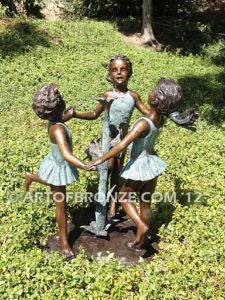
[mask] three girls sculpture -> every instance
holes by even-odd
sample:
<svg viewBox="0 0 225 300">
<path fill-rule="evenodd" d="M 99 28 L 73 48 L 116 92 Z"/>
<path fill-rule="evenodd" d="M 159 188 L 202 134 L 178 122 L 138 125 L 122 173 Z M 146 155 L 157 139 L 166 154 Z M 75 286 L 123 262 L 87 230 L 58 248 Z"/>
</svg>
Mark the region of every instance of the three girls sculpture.
<svg viewBox="0 0 225 300">
<path fill-rule="evenodd" d="M 66 223 L 66 185 L 78 180 L 78 167 L 88 171 L 98 168 L 99 176 L 98 200 L 96 204 L 95 220 L 88 226 L 83 227 L 98 236 L 107 236 L 107 221 L 116 216 L 116 202 L 112 200 L 108 207 L 107 198 L 108 184 L 108 179 L 110 175 L 110 186 L 116 195 L 119 191 L 119 176 L 125 179 L 125 183 L 121 190 L 121 195 L 118 200 L 127 214 L 137 227 L 136 237 L 127 246 L 133 249 L 139 249 L 144 245 L 149 227 L 151 209 L 150 205 L 151 197 L 155 190 L 157 179 L 166 169 L 166 165 L 155 152 L 154 147 L 157 139 L 167 119 L 170 118 L 179 125 L 191 125 L 198 118 L 198 114 L 192 110 L 182 114 L 177 111 L 181 105 L 182 89 L 174 80 L 167 78 L 160 79 L 153 91 L 149 94 L 148 101 L 149 107 L 145 106 L 137 92 L 128 89 L 128 81 L 132 74 L 132 64 L 126 56 L 116 55 L 109 60 L 107 79 L 112 83 L 113 88 L 104 92 L 102 97 L 98 99 L 99 102 L 94 111 L 80 113 L 71 108 L 66 111 L 66 105 L 55 84 L 45 84 L 33 97 L 33 102 L 32 106 L 37 116 L 48 121 L 48 129 L 51 146 L 51 151 L 41 163 L 38 174 L 26 173 L 24 186 L 28 190 L 31 183 L 35 181 L 49 186 L 55 195 L 56 203 L 56 220 L 58 224 L 62 254 L 67 258 L 72 258 L 74 254 L 68 243 Z M 98 143 L 93 143 L 89 153 L 96 159 L 87 165 L 72 154 L 72 137 L 69 129 L 64 122 L 72 118 L 77 118 L 87 120 L 94 120 L 98 118 L 104 112 L 101 147 Z M 135 107 L 144 115 L 134 123 L 129 132 L 129 122 Z M 130 199 L 130 194 L 138 191 L 140 195 L 140 212 L 135 205 Z M 130 159 L 123 169 L 123 166 L 126 150 L 130 144 Z M 142 195 L 148 195 L 144 199 Z"/>
</svg>

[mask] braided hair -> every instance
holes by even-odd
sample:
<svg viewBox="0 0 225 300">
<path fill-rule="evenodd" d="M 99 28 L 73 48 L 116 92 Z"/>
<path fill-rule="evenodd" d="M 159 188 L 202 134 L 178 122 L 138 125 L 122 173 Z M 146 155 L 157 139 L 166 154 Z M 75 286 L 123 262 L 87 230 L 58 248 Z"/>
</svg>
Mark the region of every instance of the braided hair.
<svg viewBox="0 0 225 300">
<path fill-rule="evenodd" d="M 107 80 L 110 82 L 112 82 L 110 75 L 110 67 L 112 62 L 117 60 L 121 60 L 126 62 L 128 67 L 128 74 L 129 78 L 131 77 L 133 72 L 132 68 L 132 64 L 128 57 L 124 55 L 113 55 L 110 60 L 108 66 L 108 71 Z"/>
<path fill-rule="evenodd" d="M 57 118 L 60 110 L 64 104 L 62 97 L 59 92 L 58 88 L 56 84 L 46 84 L 40 88 L 33 96 L 33 98 L 32 107 L 37 116 L 44 120 L 55 121 Z"/>
</svg>

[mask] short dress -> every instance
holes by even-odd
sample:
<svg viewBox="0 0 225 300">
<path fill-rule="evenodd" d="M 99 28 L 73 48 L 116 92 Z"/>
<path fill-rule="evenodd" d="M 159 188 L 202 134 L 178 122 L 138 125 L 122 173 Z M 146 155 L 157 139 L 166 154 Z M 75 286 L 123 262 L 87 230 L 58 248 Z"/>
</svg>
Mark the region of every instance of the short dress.
<svg viewBox="0 0 225 300">
<path fill-rule="evenodd" d="M 114 88 L 113 90 L 113 97 L 115 98 L 112 102 L 110 106 L 109 113 L 109 125 L 110 135 L 111 139 L 115 138 L 118 134 L 120 135 L 120 139 L 124 138 L 128 131 L 129 123 L 132 114 L 135 106 L 135 101 L 131 94 L 129 90 L 125 93 L 116 92 Z"/>
<path fill-rule="evenodd" d="M 152 121 L 147 117 L 143 117 L 139 119 L 133 126 L 140 120 L 144 120 L 148 122 L 150 131 L 148 135 L 144 137 L 140 137 L 133 142 L 130 146 L 130 159 L 126 166 L 123 169 L 120 174 L 121 178 L 129 179 L 137 181 L 147 181 L 152 179 L 158 176 L 165 171 L 166 167 L 167 167 L 164 161 L 160 159 L 160 158 L 155 152 L 154 148 L 157 138 L 161 132 L 162 128 L 156 128 Z"/>
<path fill-rule="evenodd" d="M 38 174 L 40 178 L 49 184 L 56 186 L 64 186 L 69 184 L 78 180 L 79 174 L 77 168 L 67 162 L 63 157 L 57 145 L 58 144 L 51 143 L 51 152 L 41 161 L 39 170 Z M 72 153 L 72 137 L 70 129 L 64 124 L 62 123 L 58 123 L 56 124 L 60 124 L 66 129 L 68 143 L 71 151 Z"/>
</svg>

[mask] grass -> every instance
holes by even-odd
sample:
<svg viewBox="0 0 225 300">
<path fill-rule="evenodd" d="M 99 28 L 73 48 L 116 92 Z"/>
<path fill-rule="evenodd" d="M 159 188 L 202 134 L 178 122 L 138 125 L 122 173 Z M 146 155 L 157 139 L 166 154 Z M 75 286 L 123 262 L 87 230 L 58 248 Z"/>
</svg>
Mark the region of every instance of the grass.
<svg viewBox="0 0 225 300">
<path fill-rule="evenodd" d="M 225 47 L 222 41 L 205 47 L 205 56 L 191 54 L 183 56 L 168 52 L 156 53 L 150 50 L 138 49 L 124 43 L 116 31 L 113 24 L 89 20 L 52 22 L 24 19 L 7 19 L 0 21 L 0 107 L 1 121 L 0 175 L 3 180 L 1 184 L 0 233 L 1 252 L 0 271 L 0 291 L 2 299 L 159 299 L 223 299 L 225 295 L 224 283 L 225 277 L 224 233 L 225 229 L 224 182 L 225 163 L 224 158 L 224 68 L 207 55 Z M 161 251 L 154 258 L 151 264 L 142 263 L 128 268 L 110 256 L 99 262 L 88 260 L 82 250 L 75 260 L 68 264 L 57 254 L 49 256 L 38 248 L 46 236 L 56 231 L 54 217 L 54 204 L 48 201 L 28 202 L 13 198 L 12 195 L 18 194 L 20 199 L 23 192 L 22 182 L 25 171 L 37 171 L 39 162 L 48 151 L 49 145 L 45 124 L 34 115 L 30 106 L 32 94 L 44 83 L 51 82 L 57 83 L 68 105 L 73 105 L 78 111 L 91 110 L 96 104 L 92 98 L 111 86 L 105 79 L 107 72 L 106 68 L 110 57 L 117 52 L 127 55 L 133 63 L 134 73 L 128 86 L 138 91 L 146 104 L 147 95 L 153 88 L 159 78 L 164 76 L 176 79 L 183 87 L 183 108 L 194 106 L 200 111 L 200 118 L 196 126 L 196 131 L 188 131 L 169 122 L 160 137 L 157 147 L 158 152 L 168 165 L 168 171 L 160 178 L 157 190 L 165 195 L 176 191 L 176 200 L 171 203 L 153 201 L 154 218 L 151 229 L 159 234 Z M 90 140 L 100 134 L 102 120 L 92 121 L 72 120 L 69 124 L 73 131 L 74 143 L 74 153 L 81 158 L 85 156 L 84 151 Z M 97 184 L 97 176 L 93 173 L 82 172 L 79 184 L 68 189 L 84 192 Z M 80 206 L 72 199 L 69 204 L 71 212 L 76 211 Z M 36 185 L 34 189 L 45 191 L 44 187 Z M 140 115 L 135 111 L 132 122 Z M 201 194 L 200 202 L 193 201 Z"/>
</svg>

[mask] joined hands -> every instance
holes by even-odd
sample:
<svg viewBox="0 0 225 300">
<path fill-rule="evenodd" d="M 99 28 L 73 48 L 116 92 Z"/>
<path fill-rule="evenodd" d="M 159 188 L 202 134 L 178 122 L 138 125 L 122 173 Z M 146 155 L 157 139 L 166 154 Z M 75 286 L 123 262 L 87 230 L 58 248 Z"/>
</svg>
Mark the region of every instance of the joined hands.
<svg viewBox="0 0 225 300">
<path fill-rule="evenodd" d="M 96 171 L 97 170 L 97 166 L 96 161 L 93 161 L 88 164 L 86 164 L 86 166 L 85 170 L 90 171 Z"/>
</svg>

